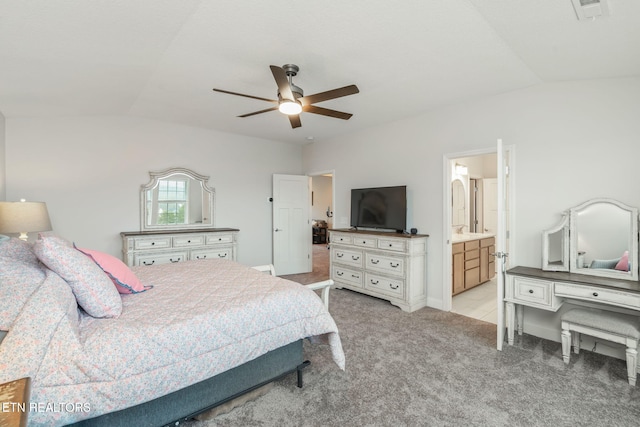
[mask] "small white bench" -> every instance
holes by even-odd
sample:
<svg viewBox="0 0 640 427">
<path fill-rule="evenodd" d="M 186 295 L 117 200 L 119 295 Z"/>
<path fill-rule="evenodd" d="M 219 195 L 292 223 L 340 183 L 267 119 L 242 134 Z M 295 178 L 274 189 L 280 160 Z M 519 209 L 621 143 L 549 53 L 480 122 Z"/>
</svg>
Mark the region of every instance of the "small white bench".
<svg viewBox="0 0 640 427">
<path fill-rule="evenodd" d="M 638 345 L 640 339 L 640 318 L 619 313 L 585 309 L 572 309 L 561 316 L 562 328 L 562 350 L 564 363 L 569 364 L 571 347 L 573 343 L 574 353 L 579 354 L 580 346 L 580 333 L 605 340 L 626 345 L 626 360 L 629 385 L 636 385 Z"/>
<path fill-rule="evenodd" d="M 333 280 L 326 280 L 324 281 L 303 285 L 312 290 L 321 290 L 321 295 L 320 297 L 323 302 L 326 309 L 328 310 L 329 306 L 329 291 L 331 286 L 335 284 Z M 252 268 L 262 272 L 268 273 L 273 276 L 276 276 L 275 267 L 271 264 L 266 265 L 261 265 L 252 267 Z"/>
</svg>

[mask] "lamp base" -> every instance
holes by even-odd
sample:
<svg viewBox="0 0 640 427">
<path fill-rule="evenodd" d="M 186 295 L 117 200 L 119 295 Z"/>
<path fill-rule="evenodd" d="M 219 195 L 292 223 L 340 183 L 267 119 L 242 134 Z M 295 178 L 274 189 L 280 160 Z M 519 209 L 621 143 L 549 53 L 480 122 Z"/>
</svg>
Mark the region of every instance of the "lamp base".
<svg viewBox="0 0 640 427">
<path fill-rule="evenodd" d="M 18 237 L 19 239 L 25 241 L 25 243 L 28 239 L 28 237 L 27 232 L 20 232 L 20 236 Z"/>
</svg>

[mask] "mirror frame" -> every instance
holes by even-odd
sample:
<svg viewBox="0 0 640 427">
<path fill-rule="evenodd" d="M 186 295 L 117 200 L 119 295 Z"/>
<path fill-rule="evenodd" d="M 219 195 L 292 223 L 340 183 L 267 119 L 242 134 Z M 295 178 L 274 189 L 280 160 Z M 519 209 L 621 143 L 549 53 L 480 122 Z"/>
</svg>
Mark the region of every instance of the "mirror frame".
<svg viewBox="0 0 640 427">
<path fill-rule="evenodd" d="M 569 271 L 570 267 L 569 252 L 570 241 L 569 220 L 570 216 L 568 211 L 562 213 L 563 217 L 560 223 L 554 227 L 543 231 L 542 238 L 542 270 L 549 271 Z M 562 246 L 561 250 L 563 263 L 559 264 L 555 263 L 550 263 L 549 258 L 549 249 L 550 241 L 549 236 L 558 232 L 562 232 Z"/>
<path fill-rule="evenodd" d="M 467 227 L 468 213 L 467 209 L 468 203 L 467 194 L 464 182 L 461 179 L 457 178 L 451 182 L 451 190 L 452 198 L 451 202 L 452 206 L 451 207 L 452 216 L 451 221 L 451 225 L 454 227 L 464 226 Z M 454 201 L 455 197 L 454 186 L 458 182 L 460 185 L 464 196 L 463 200 L 464 202 L 464 220 L 462 224 L 458 224 L 454 223 L 453 218 L 455 214 L 455 210 Z"/>
<path fill-rule="evenodd" d="M 146 231 L 171 230 L 214 228 L 215 213 L 214 209 L 215 205 L 215 190 L 208 186 L 208 182 L 209 176 L 199 174 L 189 169 L 183 168 L 171 168 L 161 171 L 149 171 L 150 181 L 146 184 L 141 185 L 140 194 L 140 200 L 141 230 Z M 156 225 L 150 225 L 146 224 L 147 212 L 147 192 L 155 187 L 161 179 L 170 177 L 175 174 L 180 174 L 185 175 L 202 185 L 203 194 L 209 194 L 209 201 L 210 221 L 201 223 L 168 225 L 164 224 Z"/>
<path fill-rule="evenodd" d="M 638 280 L 638 212 L 637 208 L 632 207 L 613 199 L 601 198 L 592 199 L 570 209 L 570 270 L 572 273 L 629 280 Z M 631 270 L 628 272 L 604 269 L 591 269 L 577 266 L 578 250 L 577 246 L 578 236 L 578 224 L 577 217 L 580 212 L 593 205 L 602 203 L 614 205 L 624 211 L 629 212 L 630 222 L 629 226 L 630 232 L 629 260 L 631 263 Z"/>
</svg>

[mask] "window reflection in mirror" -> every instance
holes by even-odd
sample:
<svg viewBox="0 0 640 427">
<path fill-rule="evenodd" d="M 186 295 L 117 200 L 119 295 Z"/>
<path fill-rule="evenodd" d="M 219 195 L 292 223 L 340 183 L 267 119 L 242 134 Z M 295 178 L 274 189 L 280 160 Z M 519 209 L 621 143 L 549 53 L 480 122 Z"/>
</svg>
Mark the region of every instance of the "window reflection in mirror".
<svg viewBox="0 0 640 427">
<path fill-rule="evenodd" d="M 207 186 L 208 177 L 196 173 L 187 169 L 175 168 L 159 172 L 150 172 L 151 180 L 148 184 L 142 186 L 142 230 L 173 228 L 188 228 L 213 227 L 213 207 L 214 191 Z"/>
</svg>

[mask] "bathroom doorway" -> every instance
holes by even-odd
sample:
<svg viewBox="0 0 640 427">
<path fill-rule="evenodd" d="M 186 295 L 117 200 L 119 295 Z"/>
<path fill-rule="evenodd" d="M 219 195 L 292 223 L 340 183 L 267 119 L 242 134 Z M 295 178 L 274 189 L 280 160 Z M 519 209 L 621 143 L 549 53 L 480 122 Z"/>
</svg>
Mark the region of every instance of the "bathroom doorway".
<svg viewBox="0 0 640 427">
<path fill-rule="evenodd" d="M 452 201 L 451 202 L 451 241 L 452 247 L 450 263 L 452 267 L 451 284 L 449 291 L 451 298 L 451 312 L 496 324 L 498 312 L 496 297 L 497 288 L 496 265 L 491 254 L 495 252 L 495 237 L 497 230 L 497 200 L 495 196 L 497 183 L 497 153 L 493 152 L 454 158 L 450 160 Z"/>
</svg>

